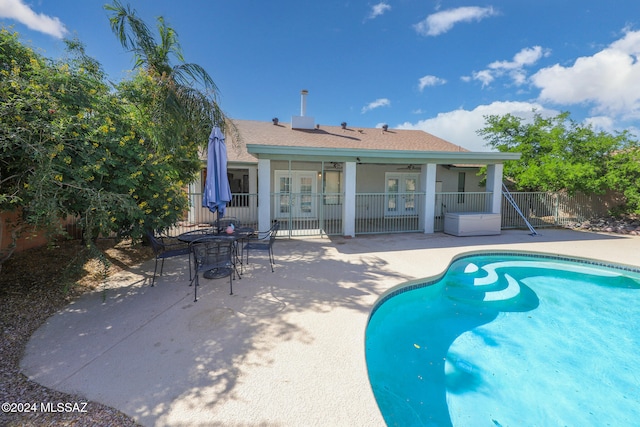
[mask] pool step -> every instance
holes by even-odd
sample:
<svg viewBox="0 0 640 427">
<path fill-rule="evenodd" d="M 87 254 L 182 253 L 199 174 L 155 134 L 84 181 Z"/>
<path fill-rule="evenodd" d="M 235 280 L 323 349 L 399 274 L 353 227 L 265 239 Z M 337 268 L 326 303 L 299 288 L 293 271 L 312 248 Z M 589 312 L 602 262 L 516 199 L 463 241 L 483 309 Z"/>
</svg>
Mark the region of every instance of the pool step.
<svg viewBox="0 0 640 427">
<path fill-rule="evenodd" d="M 481 303 L 503 301 L 507 301 L 515 298 L 520 295 L 521 289 L 519 282 L 509 274 L 498 275 L 495 269 L 478 268 L 476 264 L 470 263 L 464 268 L 464 274 L 459 273 L 452 276 L 447 280 L 447 296 L 453 299 L 466 302 Z"/>
</svg>

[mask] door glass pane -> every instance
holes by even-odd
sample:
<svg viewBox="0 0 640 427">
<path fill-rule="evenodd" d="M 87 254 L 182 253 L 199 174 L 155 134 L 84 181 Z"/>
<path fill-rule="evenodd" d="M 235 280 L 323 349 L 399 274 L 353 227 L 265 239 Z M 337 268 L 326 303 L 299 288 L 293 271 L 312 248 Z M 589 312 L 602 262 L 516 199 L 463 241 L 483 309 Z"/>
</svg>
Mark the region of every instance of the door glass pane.
<svg viewBox="0 0 640 427">
<path fill-rule="evenodd" d="M 300 199 L 300 208 L 301 212 L 307 214 L 312 212 L 312 196 L 311 196 L 307 194 L 301 194 Z"/>
<path fill-rule="evenodd" d="M 398 209 L 398 199 L 399 185 L 400 183 L 399 178 L 387 178 L 387 212 L 396 212 Z"/>
<path fill-rule="evenodd" d="M 287 194 L 280 194 L 279 199 L 279 209 L 280 213 L 281 213 L 285 214 L 290 212 L 290 196 Z"/>
<path fill-rule="evenodd" d="M 417 180 L 414 178 L 407 178 L 405 181 L 405 191 L 408 192 L 415 192 L 416 190 L 417 184 Z"/>
<path fill-rule="evenodd" d="M 395 178 L 391 178 L 387 180 L 387 191 L 391 193 L 397 193 L 399 188 L 399 179 Z"/>
<path fill-rule="evenodd" d="M 388 199 L 387 206 L 387 210 L 390 211 L 396 211 L 397 209 L 398 204 L 397 202 L 398 196 L 396 195 L 389 195 L 387 201 Z"/>
<path fill-rule="evenodd" d="M 411 212 L 415 211 L 415 195 L 412 193 L 415 193 L 417 185 L 417 180 L 414 178 L 407 178 L 405 181 L 405 191 L 406 193 L 404 197 L 404 208 L 406 212 Z"/>
<path fill-rule="evenodd" d="M 289 177 L 280 177 L 279 188 L 280 193 L 290 193 L 290 186 L 291 182 Z"/>
<path fill-rule="evenodd" d="M 300 209 L 302 214 L 308 214 L 312 212 L 312 195 L 311 197 L 312 189 L 312 177 L 300 177 L 299 184 L 300 182 Z"/>
<path fill-rule="evenodd" d="M 311 178 L 307 177 L 302 177 L 300 180 L 300 192 L 303 193 L 311 193 L 312 191 L 312 182 Z"/>
<path fill-rule="evenodd" d="M 290 186 L 291 182 L 289 177 L 280 177 L 279 182 L 279 192 L 280 190 L 279 199 L 279 213 L 286 214 L 290 212 Z"/>
</svg>

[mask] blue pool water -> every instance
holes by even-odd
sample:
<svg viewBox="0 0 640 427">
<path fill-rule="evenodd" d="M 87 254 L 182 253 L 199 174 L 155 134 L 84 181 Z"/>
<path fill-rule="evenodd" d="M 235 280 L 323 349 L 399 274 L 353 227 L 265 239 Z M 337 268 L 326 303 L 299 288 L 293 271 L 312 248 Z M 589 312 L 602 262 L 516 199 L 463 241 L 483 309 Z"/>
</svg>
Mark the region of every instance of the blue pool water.
<svg viewBox="0 0 640 427">
<path fill-rule="evenodd" d="M 419 281 L 394 289 L 380 300 L 371 314 L 366 332 L 366 360 L 372 389 L 386 423 L 391 426 L 637 426 L 640 419 L 640 269 L 615 267 L 608 264 L 548 256 L 510 252 L 463 256 L 455 260 L 441 277 L 430 282 Z"/>
</svg>

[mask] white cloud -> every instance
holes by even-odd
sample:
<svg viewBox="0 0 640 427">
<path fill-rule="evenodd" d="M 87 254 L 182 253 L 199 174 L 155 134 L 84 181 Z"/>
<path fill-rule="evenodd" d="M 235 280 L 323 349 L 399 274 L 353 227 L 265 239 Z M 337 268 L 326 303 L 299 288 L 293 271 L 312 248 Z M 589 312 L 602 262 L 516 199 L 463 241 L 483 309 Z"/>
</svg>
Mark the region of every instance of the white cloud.
<svg viewBox="0 0 640 427">
<path fill-rule="evenodd" d="M 478 80 L 482 82 L 482 87 L 487 86 L 491 84 L 494 80 L 495 79 L 494 74 L 489 70 L 481 70 L 483 71 L 473 72 L 472 77 L 474 80 Z"/>
<path fill-rule="evenodd" d="M 533 84 L 541 90 L 539 100 L 548 101 L 563 105 L 574 105 L 587 104 L 593 106 L 592 114 L 617 116 L 627 119 L 640 117 L 640 63 L 638 59 L 640 55 L 640 31 L 627 31 L 623 37 L 604 49 L 591 56 L 578 58 L 573 65 L 565 67 L 558 64 L 540 70 L 530 77 Z"/>
<path fill-rule="evenodd" d="M 592 117 L 585 119 L 585 124 L 591 125 L 594 129 L 598 130 L 602 130 L 606 132 L 611 133 L 615 132 L 615 125 L 614 121 L 611 117 L 601 116 L 595 116 L 597 117 Z"/>
<path fill-rule="evenodd" d="M 391 10 L 391 6 L 385 2 L 381 2 L 377 4 L 372 6 L 371 9 L 370 13 L 368 17 L 370 19 L 374 19 L 379 16 L 383 15 L 387 11 Z"/>
<path fill-rule="evenodd" d="M 527 75 L 523 67 L 532 66 L 542 58 L 550 55 L 550 50 L 542 48 L 541 46 L 535 46 L 530 48 L 524 48 L 514 55 L 513 60 L 509 61 L 495 61 L 489 64 L 487 69 L 473 72 L 471 77 L 475 80 L 481 81 L 483 87 L 492 83 L 496 78 L 508 75 L 516 85 L 521 85 L 527 82 Z"/>
<path fill-rule="evenodd" d="M 363 114 L 367 112 L 368 111 L 378 108 L 386 106 L 390 106 L 390 100 L 386 98 L 380 98 L 370 103 L 364 107 L 363 107 L 361 111 Z"/>
<path fill-rule="evenodd" d="M 67 31 L 64 25 L 57 17 L 52 17 L 42 14 L 37 14 L 28 6 L 24 4 L 23 0 L 0 0 L 0 18 L 7 18 L 15 20 L 25 25 L 29 28 L 36 31 L 51 35 L 57 38 L 63 38 Z"/>
<path fill-rule="evenodd" d="M 426 75 L 419 79 L 419 91 L 423 91 L 425 87 L 427 87 L 446 84 L 446 80 L 432 75 Z"/>
<path fill-rule="evenodd" d="M 444 33 L 452 29 L 455 24 L 463 22 L 479 21 L 488 17 L 497 15 L 499 13 L 492 7 L 461 7 L 457 8 L 440 11 L 428 16 L 426 19 L 414 25 L 414 29 L 421 35 L 428 36 L 436 36 Z"/>
<path fill-rule="evenodd" d="M 472 151 L 492 151 L 481 136 L 477 135 L 476 131 L 486 126 L 484 116 L 491 115 L 504 115 L 509 113 L 527 120 L 533 118 L 533 110 L 545 116 L 555 116 L 559 112 L 547 109 L 537 103 L 521 102 L 494 102 L 488 105 L 481 105 L 470 111 L 461 109 L 443 113 L 439 113 L 436 117 L 420 121 L 416 123 L 406 122 L 396 127 L 400 129 L 417 129 L 425 131 Z"/>
<path fill-rule="evenodd" d="M 509 70 L 518 69 L 535 64 L 540 59 L 544 56 L 548 56 L 551 51 L 543 49 L 541 46 L 535 46 L 531 48 L 524 48 L 516 54 L 514 56 L 512 61 L 496 61 L 487 66 L 491 69 L 498 69 Z"/>
</svg>

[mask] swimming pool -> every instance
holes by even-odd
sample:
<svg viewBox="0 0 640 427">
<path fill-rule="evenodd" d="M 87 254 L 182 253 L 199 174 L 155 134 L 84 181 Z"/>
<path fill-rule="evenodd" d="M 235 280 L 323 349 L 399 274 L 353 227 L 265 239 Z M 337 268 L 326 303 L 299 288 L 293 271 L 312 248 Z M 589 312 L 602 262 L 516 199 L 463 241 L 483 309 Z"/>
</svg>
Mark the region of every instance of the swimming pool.
<svg viewBox="0 0 640 427">
<path fill-rule="evenodd" d="M 390 290 L 374 305 L 366 330 L 365 351 L 370 384 L 387 425 L 464 426 L 635 426 L 640 418 L 640 268 L 541 254 L 510 251 L 466 254 L 455 259 L 444 274 L 436 278 L 408 283 Z"/>
</svg>

